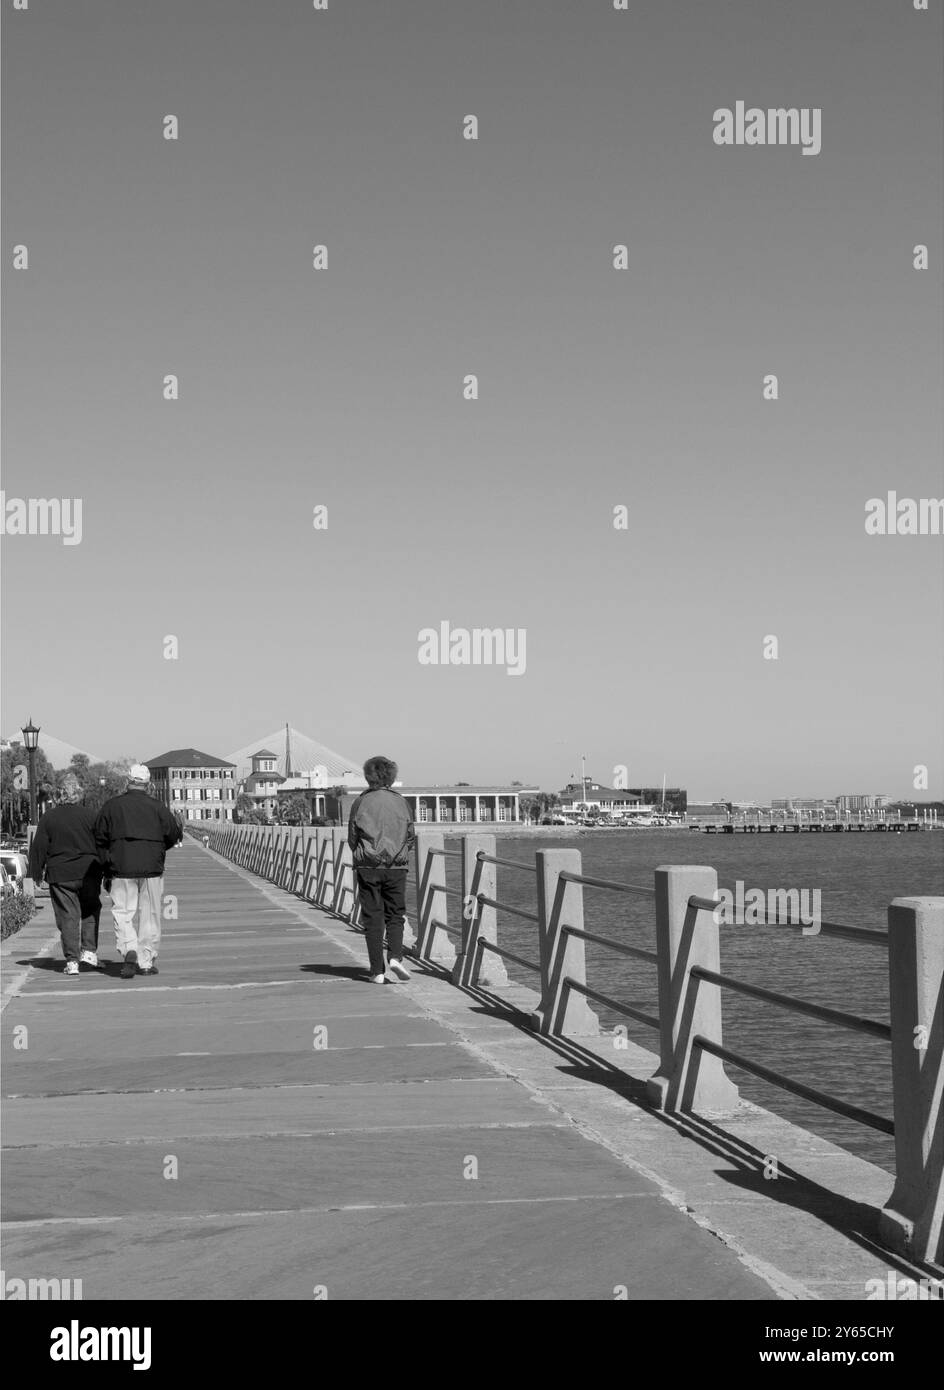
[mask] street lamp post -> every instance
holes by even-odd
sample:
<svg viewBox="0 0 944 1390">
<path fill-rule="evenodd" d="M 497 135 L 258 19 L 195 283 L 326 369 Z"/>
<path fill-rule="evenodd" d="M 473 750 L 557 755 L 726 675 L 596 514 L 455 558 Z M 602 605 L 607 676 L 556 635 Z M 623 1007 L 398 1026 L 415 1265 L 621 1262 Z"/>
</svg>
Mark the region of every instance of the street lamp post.
<svg viewBox="0 0 944 1390">
<path fill-rule="evenodd" d="M 35 826 L 37 821 L 36 757 L 36 752 L 38 744 L 39 727 L 34 726 L 30 717 L 29 723 L 21 729 L 28 755 L 30 824 Z"/>
</svg>

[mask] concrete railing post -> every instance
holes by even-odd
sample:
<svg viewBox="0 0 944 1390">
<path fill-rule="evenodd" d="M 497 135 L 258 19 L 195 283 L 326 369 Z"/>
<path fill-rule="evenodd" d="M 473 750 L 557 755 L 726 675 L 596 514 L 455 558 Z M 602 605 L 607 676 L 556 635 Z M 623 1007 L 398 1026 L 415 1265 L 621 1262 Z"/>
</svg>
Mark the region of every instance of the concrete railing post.
<svg viewBox="0 0 944 1390">
<path fill-rule="evenodd" d="M 448 922 L 448 900 L 445 892 L 446 880 L 445 859 L 440 852 L 444 847 L 444 836 L 441 832 L 421 831 L 416 834 L 415 850 L 417 913 L 415 955 L 452 968 L 455 961 L 455 949 L 448 934 L 434 924 Z"/>
<path fill-rule="evenodd" d="M 655 869 L 656 904 L 656 936 L 660 1033 L 660 1067 L 646 1084 L 648 1096 L 661 1109 L 671 1112 L 686 1108 L 703 1113 L 728 1113 L 738 1105 L 738 1090 L 725 1073 L 722 1060 L 699 1050 L 693 1056 L 692 1039 L 699 1035 L 716 1044 L 722 1044 L 722 1014 L 720 986 L 690 978 L 695 966 L 715 972 L 720 972 L 720 928 L 713 913 L 689 906 L 690 896 L 717 898 L 717 872 L 706 866 L 672 865 Z"/>
<path fill-rule="evenodd" d="M 495 908 L 472 900 L 478 892 L 497 900 L 497 865 L 480 862 L 477 858 L 479 851 L 494 857 L 496 848 L 496 836 L 487 834 L 469 834 L 462 837 L 461 885 L 462 950 L 456 960 L 453 972 L 454 983 L 469 986 L 481 984 L 500 986 L 509 984 L 503 959 L 494 952 L 482 949 L 479 944 L 483 941 L 497 944 L 497 914 Z"/>
<path fill-rule="evenodd" d="M 334 896 L 334 868 L 332 858 L 332 844 L 330 828 L 325 827 L 316 829 L 317 851 L 317 903 L 323 907 L 331 906 Z"/>
<path fill-rule="evenodd" d="M 571 980 L 580 985 L 586 985 L 585 942 L 563 930 L 568 927 L 584 930 L 582 885 L 564 880 L 560 876 L 564 871 L 581 874 L 581 856 L 578 850 L 546 850 L 537 852 L 538 945 L 541 970 L 541 1002 L 532 1015 L 532 1024 L 541 1034 L 574 1037 L 599 1035 L 599 1022 L 584 996 L 569 988 L 566 981 Z"/>
<path fill-rule="evenodd" d="M 896 898 L 888 908 L 889 975 L 894 1125 L 896 1156 L 896 1183 L 880 1219 L 880 1237 L 890 1248 L 917 1261 L 944 1263 L 944 1186 L 941 1179 L 944 1160 L 944 954 L 944 898 Z"/>
<path fill-rule="evenodd" d="M 349 920 L 353 919 L 356 896 L 356 888 L 354 878 L 352 853 L 347 841 L 347 833 L 345 829 L 335 828 L 331 830 L 335 871 L 335 889 L 334 910 L 337 914 Z"/>
<path fill-rule="evenodd" d="M 313 900 L 316 884 L 316 872 L 317 868 L 315 828 L 306 826 L 303 830 L 301 896 L 308 900 Z"/>
</svg>

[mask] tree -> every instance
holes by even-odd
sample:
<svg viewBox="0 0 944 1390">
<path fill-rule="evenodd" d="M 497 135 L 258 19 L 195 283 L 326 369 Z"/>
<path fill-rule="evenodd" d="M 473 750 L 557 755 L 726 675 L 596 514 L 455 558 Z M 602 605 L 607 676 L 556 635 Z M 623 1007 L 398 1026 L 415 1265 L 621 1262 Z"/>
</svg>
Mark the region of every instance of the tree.
<svg viewBox="0 0 944 1390">
<path fill-rule="evenodd" d="M 305 825 L 310 823 L 310 808 L 307 798 L 301 793 L 297 792 L 279 799 L 278 809 L 280 823 L 291 825 Z"/>
<path fill-rule="evenodd" d="M 126 759 L 89 764 L 83 784 L 84 793 L 83 803 L 92 813 L 97 813 L 109 799 L 124 792 L 127 787 L 128 771 L 130 764 Z"/>
<path fill-rule="evenodd" d="M 333 821 L 338 825 L 343 824 L 344 812 L 344 799 L 347 794 L 347 788 L 339 784 L 330 788 L 326 797 L 326 810 Z"/>
<path fill-rule="evenodd" d="M 9 749 L 4 749 L 0 761 L 0 801 L 2 805 L 2 825 L 9 833 L 20 834 L 29 822 L 30 805 L 28 783 L 18 786 L 15 770 L 18 766 L 29 768 L 29 757 L 26 749 L 20 742 L 13 742 Z M 35 766 L 38 800 L 42 802 L 56 785 L 56 773 L 43 750 L 38 747 L 35 754 Z"/>
</svg>

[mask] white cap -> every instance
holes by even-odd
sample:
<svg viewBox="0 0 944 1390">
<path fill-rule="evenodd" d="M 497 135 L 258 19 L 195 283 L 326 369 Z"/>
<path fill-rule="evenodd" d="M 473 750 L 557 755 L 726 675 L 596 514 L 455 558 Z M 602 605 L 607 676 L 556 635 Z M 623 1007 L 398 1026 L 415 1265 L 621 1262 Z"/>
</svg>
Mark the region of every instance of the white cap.
<svg viewBox="0 0 944 1390">
<path fill-rule="evenodd" d="M 143 785 L 149 785 L 150 781 L 150 770 L 146 765 L 140 764 L 135 764 L 130 767 L 128 775 L 129 782 Z"/>
</svg>

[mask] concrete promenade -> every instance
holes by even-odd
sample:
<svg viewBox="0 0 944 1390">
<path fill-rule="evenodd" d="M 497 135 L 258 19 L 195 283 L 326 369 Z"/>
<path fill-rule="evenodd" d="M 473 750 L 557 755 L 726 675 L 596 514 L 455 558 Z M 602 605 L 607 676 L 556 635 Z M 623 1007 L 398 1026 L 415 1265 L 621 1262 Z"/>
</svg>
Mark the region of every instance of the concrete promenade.
<svg viewBox="0 0 944 1390">
<path fill-rule="evenodd" d="M 615 1299 L 689 1299 L 864 1298 L 864 1279 L 907 1268 L 873 1246 L 859 1201 L 840 1195 L 844 1183 L 867 1203 L 885 1200 L 889 1176 L 749 1105 L 733 1144 L 702 1131 L 700 1143 L 646 1109 L 633 1065 L 644 1075 L 646 1054 L 621 1052 L 615 1069 L 611 1044 L 544 1043 L 515 1024 L 527 992 L 510 986 L 501 1000 L 461 991 L 423 965 L 408 984 L 370 986 L 362 937 L 344 923 L 227 863 L 188 838 L 169 858 L 164 891 L 177 897 L 179 919 L 165 922 L 159 976 L 122 982 L 116 969 L 65 980 L 59 950 L 40 956 L 37 941 L 55 931 L 48 902 L 38 924 L 3 944 L 5 980 L 27 971 L 2 1013 L 4 1110 L 3 1267 L 7 1278 L 81 1278 L 84 1299 Z M 791 1165 L 803 1157 L 834 1179 L 832 1194 Z M 106 898 L 100 954 L 114 962 L 114 937 Z M 773 1150 L 780 1158 L 779 1182 L 764 1182 L 760 1159 Z"/>
</svg>

